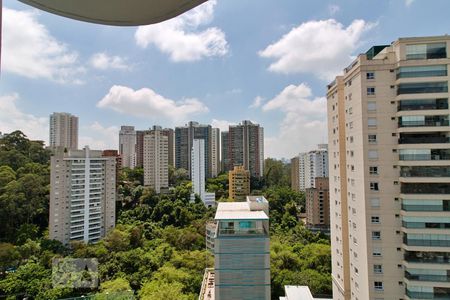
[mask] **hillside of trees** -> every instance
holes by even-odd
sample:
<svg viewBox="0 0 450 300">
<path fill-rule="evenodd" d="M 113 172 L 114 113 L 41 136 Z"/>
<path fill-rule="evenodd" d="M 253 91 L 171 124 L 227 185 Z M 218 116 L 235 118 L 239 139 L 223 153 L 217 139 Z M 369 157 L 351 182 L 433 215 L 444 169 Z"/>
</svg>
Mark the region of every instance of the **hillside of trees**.
<svg viewBox="0 0 450 300">
<path fill-rule="evenodd" d="M 143 169 L 124 169 L 119 178 L 119 194 L 121 201 L 118 206 L 117 227 L 98 243 L 87 245 L 81 242 L 74 242 L 67 248 L 59 242 L 48 239 L 49 165 L 50 152 L 45 150 L 42 142 L 30 141 L 21 131 L 15 131 L 0 140 L 0 299 L 14 299 L 24 297 L 31 299 L 58 299 L 92 294 L 95 299 L 125 299 L 178 300 L 197 299 L 205 267 L 213 267 L 213 257 L 205 248 L 205 223 L 214 216 L 214 209 L 208 209 L 198 200 L 194 203 L 189 202 L 191 186 L 184 170 L 170 170 L 171 193 L 158 195 L 151 189 L 142 185 Z M 267 159 L 265 177 L 253 185 L 254 193 L 264 193 L 270 204 L 272 298 L 276 299 L 284 294 L 283 285 L 308 285 L 314 294 L 331 294 L 331 260 L 329 238 L 309 232 L 297 218 L 304 203 L 304 195 L 293 191 L 289 187 L 289 167 L 280 161 Z M 61 257 L 84 258 L 98 258 L 100 287 L 91 289 L 76 289 L 68 287 L 52 287 L 52 259 Z M 227 174 L 222 174 L 216 178 L 208 180 L 206 187 L 225 202 L 228 196 Z"/>
</svg>

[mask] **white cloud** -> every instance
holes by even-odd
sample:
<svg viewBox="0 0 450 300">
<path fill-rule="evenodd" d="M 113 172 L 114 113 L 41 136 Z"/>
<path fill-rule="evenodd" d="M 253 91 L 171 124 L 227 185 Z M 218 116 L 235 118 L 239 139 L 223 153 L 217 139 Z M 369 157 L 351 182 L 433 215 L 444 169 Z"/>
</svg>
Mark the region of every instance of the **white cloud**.
<svg viewBox="0 0 450 300">
<path fill-rule="evenodd" d="M 223 120 L 213 119 L 211 122 L 211 126 L 214 128 L 219 128 L 221 132 L 230 130 L 229 129 L 230 124 L 231 125 L 235 125 L 238 123 L 227 121 L 228 120 Z"/>
<path fill-rule="evenodd" d="M 326 103 L 326 98 L 322 97 L 313 97 L 310 87 L 303 83 L 297 86 L 293 85 L 288 86 L 276 96 L 265 104 L 262 108 L 263 111 L 279 111 L 285 114 L 280 126 L 278 135 L 265 138 L 265 148 L 266 156 L 279 158 L 284 157 L 290 158 L 303 151 L 314 149 L 318 143 L 326 142 L 327 138 Z"/>
<path fill-rule="evenodd" d="M 161 118 L 168 118 L 174 121 L 185 121 L 192 115 L 204 113 L 208 112 L 209 110 L 206 105 L 197 99 L 193 98 L 187 98 L 180 101 L 174 101 L 158 94 L 150 88 L 143 88 L 136 91 L 128 87 L 115 85 L 111 87 L 110 91 L 98 102 L 97 106 L 101 108 L 108 108 L 121 113 L 142 117 Z"/>
<path fill-rule="evenodd" d="M 31 114 L 27 114 L 23 112 L 18 108 L 17 103 L 19 97 L 18 93 L 9 95 L 0 96 L 0 132 L 5 133 L 9 133 L 16 130 L 21 130 L 29 139 L 42 140 L 48 144 L 49 118 L 38 117 Z"/>
<path fill-rule="evenodd" d="M 330 4 L 328 7 L 328 11 L 331 16 L 333 16 L 340 11 L 340 9 L 339 5 L 334 4 Z"/>
<path fill-rule="evenodd" d="M 249 107 L 250 108 L 257 108 L 261 106 L 264 100 L 265 99 L 260 96 L 259 96 L 255 97 L 255 98 L 253 102 Z"/>
<path fill-rule="evenodd" d="M 102 125 L 98 122 L 95 122 L 90 125 L 80 128 L 79 147 L 80 149 L 87 145 L 92 149 L 99 150 L 114 149 L 118 149 L 118 144 L 119 128 L 115 126 L 106 127 Z"/>
<path fill-rule="evenodd" d="M 131 68 L 127 65 L 126 59 L 123 58 L 119 56 L 112 56 L 104 52 L 100 52 L 102 53 L 96 53 L 91 57 L 90 62 L 91 66 L 97 69 L 103 70 L 112 69 L 126 70 Z"/>
<path fill-rule="evenodd" d="M 38 22 L 37 18 L 38 14 L 37 11 L 21 11 L 7 8 L 3 8 L 3 20 L 2 67 L 4 71 L 13 73 L 30 78 L 43 78 L 62 83 L 72 83 L 79 84 L 83 82 L 79 79 L 75 77 L 84 72 L 83 68 L 78 66 L 78 56 L 76 52 L 69 50 L 67 46 L 52 36 L 44 25 Z"/>
<path fill-rule="evenodd" d="M 409 7 L 411 5 L 412 5 L 415 0 L 405 0 L 405 5 Z"/>
<path fill-rule="evenodd" d="M 136 42 L 140 47 L 145 48 L 152 44 L 157 47 L 160 51 L 169 55 L 171 60 L 175 62 L 190 61 L 194 61 L 202 59 L 206 57 L 223 56 L 228 53 L 228 44 L 223 31 L 216 27 L 211 27 L 201 30 L 198 28 L 211 22 L 213 18 L 214 8 L 217 1 L 213 0 L 207 2 L 176 18 L 157 24 L 144 26 L 140 26 L 135 33 L 135 38 Z"/>
<path fill-rule="evenodd" d="M 276 59 L 269 67 L 270 71 L 287 74 L 298 73 L 312 73 L 322 79 L 329 80 L 335 77 L 353 59 L 352 55 L 355 50 L 360 46 L 363 33 L 369 30 L 375 25 L 362 20 L 355 20 L 346 28 L 340 23 L 333 19 L 328 20 L 314 21 L 303 23 L 286 34 L 278 41 L 270 45 L 258 53 L 262 57 Z"/>
</svg>

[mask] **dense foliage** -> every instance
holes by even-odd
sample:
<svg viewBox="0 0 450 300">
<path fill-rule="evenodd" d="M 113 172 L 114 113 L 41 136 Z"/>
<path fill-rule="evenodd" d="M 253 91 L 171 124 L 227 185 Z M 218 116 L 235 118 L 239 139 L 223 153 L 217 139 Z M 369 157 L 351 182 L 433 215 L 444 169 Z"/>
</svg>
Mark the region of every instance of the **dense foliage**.
<svg viewBox="0 0 450 300">
<path fill-rule="evenodd" d="M 123 169 L 119 179 L 120 204 L 118 208 L 116 228 L 97 244 L 87 245 L 81 242 L 73 242 L 67 249 L 59 242 L 48 239 L 49 164 L 50 153 L 43 148 L 43 143 L 29 140 L 18 130 L 0 140 L 0 298 L 6 294 L 11 300 L 18 296 L 27 296 L 31 299 L 57 299 L 89 294 L 95 294 L 95 299 L 109 299 L 108 295 L 116 295 L 116 299 L 130 299 L 130 295 L 142 299 L 162 300 L 197 299 L 205 267 L 213 267 L 213 257 L 205 249 L 205 222 L 213 217 L 215 211 L 205 208 L 201 202 L 190 203 L 191 182 L 186 181 L 186 170 L 170 170 L 172 187 L 168 194 L 157 195 L 152 189 L 143 186 L 143 169 Z M 287 284 L 296 285 L 309 285 L 314 294 L 331 294 L 330 247 L 326 237 L 311 233 L 303 225 L 298 216 L 304 203 L 304 195 L 288 189 L 288 169 L 281 161 L 272 160 L 267 161 L 270 172 L 257 184 L 270 203 L 271 231 L 271 259 L 272 295 L 275 300 L 284 293 L 283 286 Z M 94 289 L 76 289 L 65 287 L 52 287 L 52 259 L 60 257 L 85 258 L 98 258 L 100 286 Z M 214 192 L 224 202 L 228 197 L 228 179 L 226 173 L 207 181 L 207 189 Z"/>
</svg>

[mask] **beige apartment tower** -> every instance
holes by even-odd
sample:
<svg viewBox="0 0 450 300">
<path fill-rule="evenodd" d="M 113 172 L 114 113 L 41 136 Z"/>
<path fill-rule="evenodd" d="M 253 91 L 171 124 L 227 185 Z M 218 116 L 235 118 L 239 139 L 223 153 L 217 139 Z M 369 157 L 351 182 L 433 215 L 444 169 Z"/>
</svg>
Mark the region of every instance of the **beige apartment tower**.
<svg viewBox="0 0 450 300">
<path fill-rule="evenodd" d="M 235 166 L 233 170 L 229 172 L 229 198 L 235 201 L 245 201 L 246 197 L 250 194 L 250 171 L 246 170 L 243 166 Z"/>
<path fill-rule="evenodd" d="M 386 299 L 450 299 L 450 144 L 448 76 L 450 36 L 402 38 L 389 45 L 375 46 L 366 53 L 360 55 L 328 87 L 327 98 L 328 113 L 329 163 L 333 299 L 375 300 Z"/>
<path fill-rule="evenodd" d="M 144 178 L 144 185 L 152 187 L 157 193 L 160 193 L 162 189 L 168 188 L 168 170 L 169 162 L 168 164 L 169 155 L 168 146 L 169 148 L 168 136 L 163 133 L 161 127 L 154 126 L 152 130 L 144 136 L 144 154 L 143 158 Z"/>
<path fill-rule="evenodd" d="M 317 230 L 321 231 L 328 232 L 330 223 L 329 190 L 329 179 L 326 177 L 315 177 L 315 187 L 306 189 L 305 195 L 306 205 L 306 223 L 309 228 L 313 230 Z"/>
<path fill-rule="evenodd" d="M 49 125 L 50 133 L 49 140 L 51 149 L 52 148 L 60 147 L 70 149 L 78 149 L 78 117 L 74 116 L 69 113 L 58 113 L 56 112 L 50 115 L 50 120 Z"/>
<path fill-rule="evenodd" d="M 57 240 L 66 245 L 71 241 L 80 240 L 89 243 L 97 242 L 109 231 L 115 227 L 116 183 L 116 157 L 103 157 L 102 151 L 91 150 L 87 147 L 82 150 L 74 150 L 64 151 L 64 148 L 59 148 L 55 151 L 55 155 L 51 157 L 51 179 L 50 200 L 49 233 L 50 238 Z"/>
</svg>

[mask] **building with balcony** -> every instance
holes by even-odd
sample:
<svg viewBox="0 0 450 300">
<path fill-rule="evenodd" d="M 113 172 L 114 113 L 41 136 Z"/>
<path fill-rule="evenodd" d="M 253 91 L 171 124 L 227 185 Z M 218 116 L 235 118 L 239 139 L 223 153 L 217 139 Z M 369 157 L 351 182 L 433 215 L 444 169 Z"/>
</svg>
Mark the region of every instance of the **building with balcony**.
<svg viewBox="0 0 450 300">
<path fill-rule="evenodd" d="M 313 230 L 323 231 L 328 234 L 330 225 L 330 212 L 329 189 L 329 179 L 326 177 L 315 177 L 315 187 L 306 189 L 305 196 L 306 223 L 307 227 Z"/>
<path fill-rule="evenodd" d="M 450 253 L 450 213 L 448 209 L 450 198 L 450 144 L 448 76 L 449 59 L 447 50 L 450 44 L 450 36 L 401 38 L 390 45 L 375 46 L 365 54 L 361 54 L 328 87 L 327 100 L 328 109 L 329 163 L 333 294 L 335 300 L 348 299 L 450 299 L 450 265 L 447 258 Z"/>
<path fill-rule="evenodd" d="M 116 188 L 116 157 L 103 157 L 102 151 L 91 150 L 86 146 L 83 150 L 72 150 L 66 151 L 62 148 L 57 149 L 51 159 L 51 165 L 49 231 L 50 238 L 57 240 L 66 245 L 71 241 L 79 240 L 88 243 L 93 243 L 98 241 L 114 228 L 115 224 Z"/>
<path fill-rule="evenodd" d="M 270 300 L 270 262 L 268 202 L 263 196 L 248 196 L 246 202 L 219 202 L 215 217 L 215 225 L 208 228 L 215 230 L 213 241 L 211 242 L 214 248 L 214 257 L 215 261 L 214 270 L 210 269 L 206 270 L 199 299 L 218 300 L 229 300 L 252 299 Z"/>
<path fill-rule="evenodd" d="M 144 155 L 143 159 L 144 179 L 144 185 L 153 188 L 156 193 L 160 193 L 162 189 L 167 189 L 169 185 L 169 175 L 168 168 L 169 170 L 168 159 L 169 155 L 168 144 L 169 146 L 168 136 L 164 134 L 162 128 L 158 126 L 154 126 L 153 129 L 144 135 Z"/>
<path fill-rule="evenodd" d="M 70 149 L 78 149 L 78 117 L 73 115 L 69 113 L 58 113 L 56 112 L 50 115 L 49 130 L 49 138 L 50 146 L 53 150 L 54 148 L 59 147 Z"/>
<path fill-rule="evenodd" d="M 315 188 L 315 177 L 328 177 L 328 144 L 319 144 L 318 149 L 307 152 L 301 153 L 296 157 L 291 160 L 291 188 L 297 191 L 304 191 L 309 188 Z"/>
<path fill-rule="evenodd" d="M 250 172 L 242 166 L 235 166 L 233 170 L 229 172 L 229 198 L 235 201 L 245 201 L 246 197 L 250 194 Z"/>
<path fill-rule="evenodd" d="M 126 167 L 129 168 L 134 169 L 136 165 L 136 132 L 134 126 L 121 126 L 119 134 L 119 153 L 122 158 L 122 167 Z"/>
</svg>

